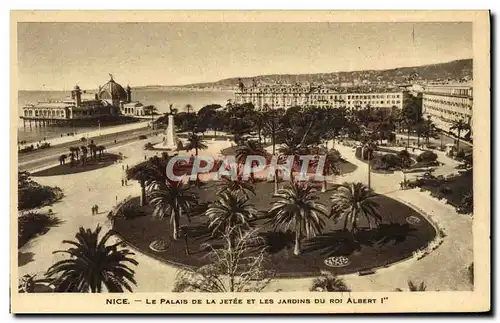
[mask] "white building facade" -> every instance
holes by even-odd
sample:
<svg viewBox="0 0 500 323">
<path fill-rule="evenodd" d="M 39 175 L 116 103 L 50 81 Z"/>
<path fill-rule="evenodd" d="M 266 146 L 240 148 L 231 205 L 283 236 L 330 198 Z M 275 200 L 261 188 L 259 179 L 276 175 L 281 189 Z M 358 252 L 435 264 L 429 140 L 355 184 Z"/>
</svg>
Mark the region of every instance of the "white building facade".
<svg viewBox="0 0 500 323">
<path fill-rule="evenodd" d="M 434 123 L 441 128 L 447 130 L 454 121 L 462 120 L 472 126 L 473 100 L 473 89 L 470 83 L 466 84 L 459 83 L 457 84 L 445 84 L 427 85 L 424 87 L 422 103 L 422 111 L 425 117 L 430 116 Z"/>
<path fill-rule="evenodd" d="M 279 86 L 254 86 L 246 88 L 241 86 L 235 94 L 235 103 L 241 104 L 246 103 L 253 103 L 257 110 L 262 110 L 269 108 L 282 108 L 287 109 L 294 106 L 311 107 L 331 107 L 335 108 L 344 107 L 348 109 L 359 109 L 369 106 L 373 108 L 394 108 L 402 109 L 409 96 L 409 91 L 399 90 L 388 92 L 373 92 L 367 93 L 345 92 L 340 92 L 336 90 L 322 87 L 315 87 L 296 85 L 281 85 Z"/>
</svg>

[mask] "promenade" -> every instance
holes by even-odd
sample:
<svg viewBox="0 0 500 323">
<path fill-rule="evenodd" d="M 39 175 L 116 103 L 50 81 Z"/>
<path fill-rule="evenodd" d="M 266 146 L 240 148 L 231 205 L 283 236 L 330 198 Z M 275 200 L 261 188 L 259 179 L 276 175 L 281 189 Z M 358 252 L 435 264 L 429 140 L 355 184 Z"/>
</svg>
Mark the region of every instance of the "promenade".
<svg viewBox="0 0 500 323">
<path fill-rule="evenodd" d="M 88 140 L 98 137 L 123 132 L 144 128 L 149 127 L 151 120 L 147 121 L 143 121 L 122 125 L 104 127 L 101 129 L 96 129 L 91 131 L 81 132 L 74 135 L 51 138 L 41 142 L 48 143 L 52 146 L 54 146 L 74 142 L 79 142 L 82 137 L 86 138 Z M 36 146 L 37 142 L 29 142 L 23 145 L 18 145 L 22 148 L 29 146 L 32 144 Z"/>
<path fill-rule="evenodd" d="M 397 288 L 407 290 L 407 281 L 425 282 L 428 290 L 450 291 L 471 289 L 466 268 L 473 261 L 472 236 L 472 217 L 457 214 L 454 208 L 432 197 L 426 192 L 421 192 L 417 189 L 401 191 L 399 184 L 402 180 L 401 171 L 393 174 L 372 174 L 371 184 L 375 191 L 411 205 L 415 205 L 441 227 L 447 234 L 442 245 L 421 260 L 412 259 L 378 270 L 374 275 L 362 276 L 353 274 L 342 277 L 353 291 L 393 291 Z M 136 141 L 108 150 L 112 152 L 122 152 L 125 157 L 123 163 L 88 172 L 64 175 L 64 181 L 59 177 L 39 177 L 34 179 L 42 184 L 61 187 L 66 195 L 62 200 L 49 207 L 45 207 L 41 211 L 47 211 L 50 207 L 58 218 L 64 221 L 60 226 L 52 228 L 45 234 L 32 240 L 19 250 L 19 276 L 29 273 L 42 273 L 62 256 L 51 252 L 68 247 L 61 243 L 65 239 L 73 239 L 79 227 L 94 228 L 98 224 L 110 229 L 110 224 L 106 217 L 116 204 L 129 196 L 137 196 L 140 192 L 139 184 L 135 181 L 130 181 L 128 186 L 121 187 L 121 179 L 124 174 L 122 166 L 134 164 L 160 152 L 142 150 L 145 141 Z M 134 292 L 170 292 L 174 284 L 177 269 L 138 252 L 135 256 L 139 264 L 135 270 L 138 284 Z M 335 149 L 339 150 L 344 158 L 358 167 L 354 172 L 328 179 L 330 184 L 333 180 L 338 183 L 358 181 L 367 183 L 367 165 L 355 157 L 352 147 L 335 144 Z M 276 279 L 267 287 L 267 291 L 308 291 L 314 277 L 289 279 Z M 435 173 L 444 175 L 456 172 L 456 162 L 438 151 L 438 161 L 445 163 Z M 221 149 L 231 146 L 231 142 L 207 140 L 208 149 L 202 153 L 217 157 Z M 99 214 L 92 217 L 91 208 L 96 203 L 99 207 Z"/>
</svg>

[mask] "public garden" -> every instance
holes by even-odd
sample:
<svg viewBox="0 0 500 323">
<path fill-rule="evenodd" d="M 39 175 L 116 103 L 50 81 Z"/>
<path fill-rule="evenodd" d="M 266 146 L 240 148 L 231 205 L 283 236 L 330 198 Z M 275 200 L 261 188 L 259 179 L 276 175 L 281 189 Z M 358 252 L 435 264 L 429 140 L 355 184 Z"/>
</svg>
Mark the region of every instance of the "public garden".
<svg viewBox="0 0 500 323">
<path fill-rule="evenodd" d="M 347 144 L 347 138 L 366 148 L 377 139 L 386 145 L 385 133 L 377 128 L 376 121 L 359 119 L 347 123 L 349 113 L 329 110 L 313 111 L 325 115 L 311 120 L 307 111 L 296 109 L 258 113 L 246 105 L 217 110 L 203 109 L 188 118 L 179 114 L 175 115 L 178 129 L 184 150 L 163 155 L 154 150 L 144 150 L 144 142 L 134 142 L 111 149 L 107 153 L 122 156 L 116 162 L 87 172 L 69 172 L 61 182 L 59 175 L 33 176 L 42 185 L 51 187 L 58 186 L 65 196 L 33 208 L 38 213 L 50 213 L 59 219 L 57 224 L 32 237 L 20 247 L 20 274 L 42 274 L 50 268 L 48 276 L 55 289 L 65 291 L 78 289 L 74 282 L 57 280 L 65 271 L 57 263 L 66 259 L 64 255 L 50 252 L 67 248 L 61 241 L 71 239 L 80 227 L 94 231 L 98 223 L 105 230 L 114 229 L 125 244 L 115 252 L 121 252 L 119 263 L 127 265 L 126 273 L 112 272 L 126 282 L 117 287 L 107 280 L 102 282 L 102 288 L 139 291 L 181 291 L 178 277 L 182 267 L 204 277 L 202 269 L 215 264 L 212 256 L 245 238 L 247 233 L 258 230 L 259 243 L 254 245 L 259 251 L 245 249 L 244 257 L 265 250 L 258 267 L 274 272 L 262 290 L 309 290 L 314 281 L 327 270 L 335 280 L 341 280 L 349 289 L 359 291 L 389 291 L 406 286 L 408 281 L 425 281 L 429 290 L 471 290 L 467 268 L 472 264 L 472 241 L 471 216 L 458 214 L 454 208 L 417 189 L 402 189 L 401 165 L 395 165 L 392 173 L 369 173 L 366 162 L 356 157 L 355 148 Z M 237 156 L 282 154 L 297 156 L 308 152 L 327 154 L 326 183 L 291 183 L 277 179 L 278 184 L 257 179 L 252 183 L 217 183 L 200 176 L 198 183 L 169 183 L 157 166 L 174 154 L 206 154 L 219 158 L 231 147 Z M 458 162 L 435 150 L 437 164 L 433 166 L 436 172 L 456 173 Z M 83 231 L 77 239 L 97 239 L 97 234 Z M 83 284 L 78 286 L 84 291 L 99 291 L 101 287 Z M 214 130 L 214 138 L 206 141 L 203 136 L 209 130 Z M 406 174 L 408 181 L 415 180 L 420 173 Z M 90 212 L 92 205 L 99 205 L 99 213 Z M 125 176 L 129 180 L 127 186 L 119 183 Z M 349 199 L 350 194 L 356 196 L 360 204 Z M 231 119 L 222 115 L 226 110 L 231 112 Z M 220 141 L 215 133 L 226 135 Z M 234 274 L 241 280 L 242 270 Z M 216 275 L 225 275 L 223 268 Z M 346 181 L 346 187 L 336 186 Z M 223 184 L 230 189 L 221 191 Z"/>
</svg>

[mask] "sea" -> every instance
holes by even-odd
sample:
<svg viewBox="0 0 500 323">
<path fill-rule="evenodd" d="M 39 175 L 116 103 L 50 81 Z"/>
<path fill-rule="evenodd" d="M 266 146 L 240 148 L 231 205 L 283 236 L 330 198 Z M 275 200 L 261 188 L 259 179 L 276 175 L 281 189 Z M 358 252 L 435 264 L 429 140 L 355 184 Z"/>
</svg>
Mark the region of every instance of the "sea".
<svg viewBox="0 0 500 323">
<path fill-rule="evenodd" d="M 186 105 L 191 105 L 193 110 L 196 111 L 209 104 L 219 104 L 223 106 L 230 100 L 234 100 L 234 92 L 226 91 L 209 91 L 181 89 L 177 90 L 164 90 L 138 89 L 132 92 L 132 100 L 141 102 L 145 105 L 153 105 L 157 107 L 160 114 L 168 112 L 171 104 L 180 112 L 186 111 Z M 88 126 L 84 127 L 35 127 L 23 126 L 23 122 L 20 118 L 17 127 L 18 141 L 37 142 L 52 138 L 59 137 L 68 133 L 78 133 L 88 131 L 95 127 Z M 18 91 L 18 112 L 21 116 L 23 106 L 30 103 L 35 104 L 40 101 L 55 100 L 62 100 L 68 98 L 70 95 L 69 91 Z"/>
</svg>

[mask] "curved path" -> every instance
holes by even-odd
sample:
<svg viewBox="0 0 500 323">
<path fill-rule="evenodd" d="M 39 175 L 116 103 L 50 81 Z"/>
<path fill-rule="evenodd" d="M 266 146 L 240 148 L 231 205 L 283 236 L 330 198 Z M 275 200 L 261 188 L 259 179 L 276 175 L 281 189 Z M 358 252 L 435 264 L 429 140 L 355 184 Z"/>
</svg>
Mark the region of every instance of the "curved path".
<svg viewBox="0 0 500 323">
<path fill-rule="evenodd" d="M 406 289 L 406 280 L 425 281 L 429 290 L 470 290 L 466 268 L 472 261 L 472 217 L 457 214 L 453 208 L 433 198 L 427 193 L 411 190 L 399 191 L 399 185 L 403 175 L 399 172 L 393 174 L 372 174 L 372 186 L 376 192 L 416 205 L 425 213 L 429 214 L 448 235 L 441 246 L 419 261 L 412 259 L 378 271 L 373 275 L 365 276 L 349 275 L 345 276 L 346 283 L 355 291 L 392 291 L 396 288 Z M 42 177 L 34 179 L 44 185 L 56 185 L 62 188 L 66 196 L 59 202 L 43 209 L 52 208 L 56 216 L 65 222 L 58 227 L 52 228 L 44 235 L 33 239 L 19 250 L 22 260 L 18 275 L 43 272 L 62 256 L 51 254 L 55 250 L 65 248 L 62 244 L 62 239 L 72 239 L 80 226 L 94 228 L 98 223 L 106 228 L 110 227 L 106 216 L 116 203 L 131 195 L 137 195 L 140 191 L 138 183 L 132 180 L 126 187 L 121 187 L 121 179 L 124 173 L 122 165 L 132 165 L 156 153 L 142 150 L 144 141 L 137 141 L 108 151 L 120 150 L 126 158 L 122 164 L 116 164 L 90 172 L 66 175 L 62 181 L 60 177 Z M 139 265 L 136 269 L 137 292 L 170 292 L 173 286 L 177 269 L 142 254 L 136 254 Z M 352 181 L 367 182 L 366 164 L 356 159 L 352 148 L 336 144 L 335 146 L 348 161 L 358 166 L 354 172 L 334 178 L 335 182 Z M 268 291 L 308 291 L 313 278 L 297 279 L 277 279 L 268 286 Z M 438 152 L 439 160 L 445 164 L 436 173 L 448 174 L 456 171 L 453 167 L 457 163 Z M 220 150 L 229 146 L 230 142 L 208 141 L 208 154 L 218 156 Z M 99 214 L 93 217 L 90 209 L 93 204 L 99 205 Z"/>
</svg>

